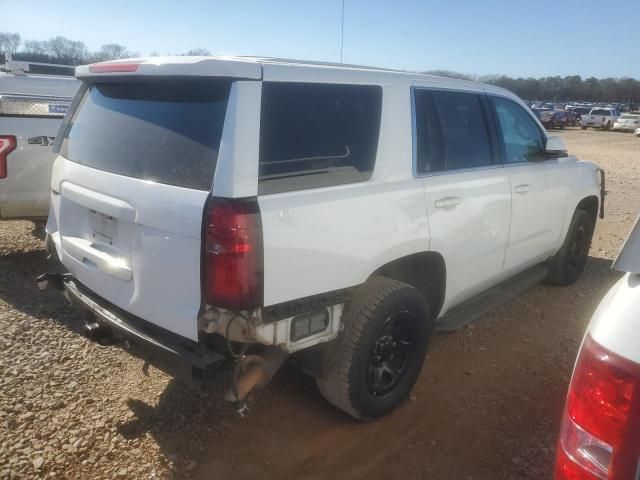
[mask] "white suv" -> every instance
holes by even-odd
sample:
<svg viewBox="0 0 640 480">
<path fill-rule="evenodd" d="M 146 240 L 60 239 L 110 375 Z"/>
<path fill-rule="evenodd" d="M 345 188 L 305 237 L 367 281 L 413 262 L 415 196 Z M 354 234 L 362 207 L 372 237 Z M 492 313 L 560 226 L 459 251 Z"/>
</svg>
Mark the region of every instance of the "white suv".
<svg viewBox="0 0 640 480">
<path fill-rule="evenodd" d="M 615 108 L 606 108 L 599 107 L 591 109 L 588 115 L 583 115 L 581 118 L 581 127 L 583 130 L 589 127 L 596 127 L 606 129 L 610 129 L 615 123 L 620 116 L 620 114 Z"/>
<path fill-rule="evenodd" d="M 242 400 L 253 386 L 265 383 L 288 354 L 298 352 L 303 369 L 316 377 L 321 391 L 328 400 L 360 420 L 382 416 L 407 397 L 421 369 L 432 329 L 455 330 L 540 279 L 563 285 L 574 282 L 583 270 L 601 201 L 601 183 L 596 166 L 568 156 L 561 141 L 550 136 L 521 100 L 503 89 L 477 83 L 370 68 L 251 58 L 178 57 L 106 62 L 76 69 L 83 84 L 59 135 L 52 180 L 52 207 L 47 227 L 49 244 L 69 273 L 39 278 L 65 290 L 72 301 L 90 312 L 89 329 L 94 332 L 108 331 L 131 351 L 179 377 L 196 380 L 205 378 L 221 359 L 219 345 L 239 359 L 228 399 Z"/>
</svg>

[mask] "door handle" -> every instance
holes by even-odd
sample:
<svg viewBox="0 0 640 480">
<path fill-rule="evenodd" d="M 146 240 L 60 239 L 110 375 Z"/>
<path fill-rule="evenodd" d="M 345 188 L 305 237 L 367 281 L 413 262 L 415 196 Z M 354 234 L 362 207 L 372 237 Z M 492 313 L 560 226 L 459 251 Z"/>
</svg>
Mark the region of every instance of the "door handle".
<svg viewBox="0 0 640 480">
<path fill-rule="evenodd" d="M 462 198 L 458 197 L 445 197 L 435 201 L 435 207 L 438 208 L 452 208 L 458 205 L 462 202 Z"/>
<path fill-rule="evenodd" d="M 89 262 L 102 272 L 113 277 L 126 281 L 132 280 L 132 270 L 128 261 L 118 257 L 113 256 L 107 252 L 98 249 L 89 241 L 85 239 L 77 237 L 62 236 L 62 242 L 63 248 L 66 253 L 80 262 L 85 263 Z"/>
<path fill-rule="evenodd" d="M 527 184 L 523 184 L 516 186 L 514 189 L 515 192 L 521 194 L 525 194 L 531 190 L 531 185 Z"/>
</svg>

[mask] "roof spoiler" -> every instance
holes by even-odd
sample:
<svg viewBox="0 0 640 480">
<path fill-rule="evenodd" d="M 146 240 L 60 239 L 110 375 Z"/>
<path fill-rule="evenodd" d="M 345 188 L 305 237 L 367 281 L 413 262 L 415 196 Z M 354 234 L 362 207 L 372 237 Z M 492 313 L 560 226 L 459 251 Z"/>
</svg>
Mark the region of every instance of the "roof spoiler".
<svg viewBox="0 0 640 480">
<path fill-rule="evenodd" d="M 158 57 L 123 59 L 78 66 L 75 71 L 76 77 L 86 80 L 103 77 L 136 76 L 187 76 L 222 77 L 238 79 L 257 80 L 262 79 L 262 68 L 260 63 L 234 57 Z"/>
</svg>

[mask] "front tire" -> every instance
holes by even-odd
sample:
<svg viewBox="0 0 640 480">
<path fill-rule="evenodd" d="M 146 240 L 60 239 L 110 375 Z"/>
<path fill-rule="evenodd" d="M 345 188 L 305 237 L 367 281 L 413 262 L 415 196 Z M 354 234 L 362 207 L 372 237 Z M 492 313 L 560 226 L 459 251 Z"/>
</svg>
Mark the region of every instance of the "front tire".
<svg viewBox="0 0 640 480">
<path fill-rule="evenodd" d="M 343 329 L 336 340 L 336 351 L 323 377 L 316 380 L 321 393 L 331 403 L 359 420 L 371 420 L 387 414 L 407 398 L 421 371 L 434 323 L 426 301 L 419 291 L 407 284 L 384 277 L 374 277 L 357 290 L 345 307 L 342 318 Z"/>
<path fill-rule="evenodd" d="M 568 286 L 576 282 L 582 273 L 586 264 L 593 234 L 595 226 L 595 222 L 592 216 L 586 212 L 578 209 L 574 214 L 566 236 L 562 246 L 555 256 L 549 262 L 549 269 L 546 281 L 551 284 L 563 286 Z"/>
</svg>

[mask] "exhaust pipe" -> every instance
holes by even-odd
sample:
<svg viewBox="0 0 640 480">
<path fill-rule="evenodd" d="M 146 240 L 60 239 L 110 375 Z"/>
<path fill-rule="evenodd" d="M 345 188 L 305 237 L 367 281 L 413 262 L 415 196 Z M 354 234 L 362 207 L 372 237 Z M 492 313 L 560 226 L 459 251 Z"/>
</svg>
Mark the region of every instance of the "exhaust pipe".
<svg viewBox="0 0 640 480">
<path fill-rule="evenodd" d="M 258 354 L 254 354 L 241 358 L 235 365 L 230 389 L 225 394 L 224 399 L 231 402 L 243 402 L 251 391 L 255 388 L 263 388 L 268 384 L 287 358 L 288 354 L 278 347 L 265 347 Z"/>
</svg>

